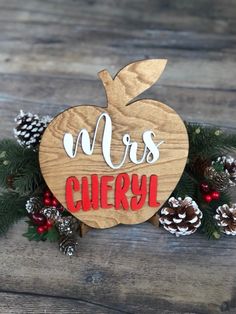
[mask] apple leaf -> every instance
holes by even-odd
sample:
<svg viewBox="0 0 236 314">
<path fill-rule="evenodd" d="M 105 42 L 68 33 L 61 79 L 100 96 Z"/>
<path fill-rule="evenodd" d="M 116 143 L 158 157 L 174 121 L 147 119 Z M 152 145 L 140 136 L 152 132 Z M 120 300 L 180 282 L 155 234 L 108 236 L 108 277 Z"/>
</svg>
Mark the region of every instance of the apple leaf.
<svg viewBox="0 0 236 314">
<path fill-rule="evenodd" d="M 150 87 L 158 80 L 162 73 L 166 65 L 167 61 L 166 59 L 150 59 L 139 61 L 129 64 L 120 70 L 112 80 L 111 75 L 105 70 L 100 72 L 99 75 L 103 82 L 104 87 L 106 91 L 108 102 L 110 104 L 116 104 L 123 105 L 127 104 L 140 94 Z"/>
</svg>

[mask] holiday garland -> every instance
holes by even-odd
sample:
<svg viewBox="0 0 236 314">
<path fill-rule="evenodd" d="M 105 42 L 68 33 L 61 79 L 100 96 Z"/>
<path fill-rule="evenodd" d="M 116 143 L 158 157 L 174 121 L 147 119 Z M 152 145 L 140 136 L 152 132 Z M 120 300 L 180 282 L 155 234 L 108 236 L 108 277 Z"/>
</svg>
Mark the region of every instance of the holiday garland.
<svg viewBox="0 0 236 314">
<path fill-rule="evenodd" d="M 236 135 L 224 133 L 221 129 L 185 122 L 189 137 L 189 154 L 188 161 L 183 174 L 171 197 L 159 212 L 161 225 L 169 232 L 176 235 L 190 235 L 198 229 L 205 233 L 210 238 L 219 239 L 221 234 L 236 235 L 236 204 L 232 204 L 229 187 L 236 185 L 236 160 L 227 154 L 236 149 Z M 10 226 L 22 217 L 27 217 L 28 231 L 23 235 L 30 240 L 41 241 L 58 241 L 60 250 L 67 255 L 74 255 L 78 249 L 77 236 L 82 223 L 73 216 L 60 204 L 47 187 L 40 171 L 38 156 L 38 148 L 42 134 L 51 120 L 48 116 L 42 117 L 21 111 L 15 120 L 16 124 L 14 131 L 17 141 L 6 139 L 0 141 L 0 234 L 6 233 Z"/>
</svg>

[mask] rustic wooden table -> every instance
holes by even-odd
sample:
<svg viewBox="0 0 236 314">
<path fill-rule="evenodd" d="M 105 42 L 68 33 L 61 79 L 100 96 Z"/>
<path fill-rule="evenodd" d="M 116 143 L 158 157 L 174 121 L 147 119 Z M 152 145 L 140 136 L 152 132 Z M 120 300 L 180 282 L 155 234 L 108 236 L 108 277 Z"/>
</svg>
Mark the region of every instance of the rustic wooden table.
<svg viewBox="0 0 236 314">
<path fill-rule="evenodd" d="M 105 67 L 113 73 L 124 65 L 134 60 L 153 57 L 169 58 L 168 65 L 158 84 L 147 91 L 147 95 L 169 104 L 186 119 L 218 125 L 235 130 L 236 106 L 236 36 L 236 0 L 185 0 L 181 1 L 135 0 L 126 1 L 90 0 L 86 1 L 66 0 L 0 0 L 0 137 L 11 137 L 14 117 L 20 109 L 37 113 L 54 115 L 65 108 L 81 103 L 105 104 L 105 96 L 102 86 L 95 73 Z M 132 227 L 122 226 L 102 231 L 92 231 L 80 240 L 79 258 L 70 258 L 62 255 L 54 244 L 29 242 L 21 236 L 26 227 L 23 220 L 12 228 L 6 236 L 0 239 L 0 313 L 193 313 L 236 313 L 236 238 L 224 237 L 218 241 L 209 241 L 199 234 L 184 238 L 177 238 L 147 223 Z"/>
</svg>

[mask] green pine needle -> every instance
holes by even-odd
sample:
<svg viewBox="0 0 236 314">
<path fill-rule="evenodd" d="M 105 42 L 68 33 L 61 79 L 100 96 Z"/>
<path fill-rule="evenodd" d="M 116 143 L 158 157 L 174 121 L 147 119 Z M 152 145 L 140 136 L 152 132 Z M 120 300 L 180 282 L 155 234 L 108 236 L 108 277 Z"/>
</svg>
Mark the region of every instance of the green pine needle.
<svg viewBox="0 0 236 314">
<path fill-rule="evenodd" d="M 192 159 L 197 156 L 204 158 L 208 157 L 209 158 L 218 157 L 223 154 L 227 153 L 228 151 L 236 149 L 236 134 L 228 134 L 221 130 L 217 128 L 204 126 L 197 124 L 186 123 L 186 125 L 189 137 L 189 158 Z"/>
<path fill-rule="evenodd" d="M 182 176 L 173 193 L 174 196 L 183 198 L 187 196 L 194 197 L 196 189 L 196 182 L 194 178 L 189 174 L 185 170 Z"/>
<path fill-rule="evenodd" d="M 201 230 L 206 234 L 209 239 L 213 239 L 218 240 L 220 237 L 220 233 L 221 235 L 220 229 L 217 225 L 212 213 L 209 209 L 205 207 L 203 211 L 203 215 L 202 222 L 200 229 Z"/>
<path fill-rule="evenodd" d="M 11 225 L 26 215 L 25 204 L 27 200 L 27 197 L 21 196 L 16 192 L 12 191 L 8 191 L 6 192 L 2 192 L 0 195 L 0 235 L 6 233 Z"/>
<path fill-rule="evenodd" d="M 210 204 L 211 207 L 214 212 L 215 212 L 215 211 L 218 207 L 223 205 L 226 204 L 230 204 L 231 202 L 231 197 L 229 193 L 230 192 L 224 191 L 226 192 L 221 192 L 220 194 L 220 198 L 217 200 L 213 200 Z"/>
<path fill-rule="evenodd" d="M 35 191 L 37 189 L 44 186 L 44 181 L 40 171 L 39 163 L 38 158 L 38 152 L 31 149 L 21 147 L 18 143 L 12 140 L 2 140 L 0 143 L 0 184 L 4 189 L 9 188 L 8 183 L 8 178 L 11 177 L 13 182 L 12 187 L 13 189 L 21 194 L 33 194 Z"/>
<path fill-rule="evenodd" d="M 211 161 L 222 155 L 227 155 L 230 150 L 232 151 L 236 149 L 236 134 L 227 134 L 217 128 L 208 127 L 197 124 L 186 123 L 189 137 L 189 153 L 188 164 L 173 194 L 177 197 L 182 197 L 189 196 L 193 198 L 199 206 L 203 213 L 201 229 L 210 239 L 220 239 L 220 229 L 217 225 L 214 217 L 216 209 L 224 204 L 231 204 L 231 197 L 228 191 L 220 193 L 220 198 L 211 202 L 210 204 L 206 204 L 203 200 L 200 190 L 199 191 L 200 184 L 206 180 L 197 168 L 196 160 L 199 159 Z M 215 167 L 217 171 L 223 171 L 222 164 L 215 163 L 214 167 Z"/>
</svg>

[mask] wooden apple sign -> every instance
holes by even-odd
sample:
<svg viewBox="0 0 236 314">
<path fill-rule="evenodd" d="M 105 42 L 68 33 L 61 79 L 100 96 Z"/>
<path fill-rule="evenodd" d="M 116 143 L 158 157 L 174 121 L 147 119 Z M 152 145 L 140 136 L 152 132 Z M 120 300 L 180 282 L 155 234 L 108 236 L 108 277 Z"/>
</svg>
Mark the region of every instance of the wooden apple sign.
<svg viewBox="0 0 236 314">
<path fill-rule="evenodd" d="M 107 107 L 103 108 L 92 105 L 82 105 L 70 108 L 54 118 L 45 131 L 41 142 L 39 155 L 42 174 L 51 191 L 69 212 L 88 225 L 97 228 L 107 228 L 120 224 L 136 224 L 146 221 L 154 215 L 171 194 L 179 180 L 185 166 L 188 153 L 188 137 L 184 123 L 176 112 L 166 105 L 155 100 L 149 99 L 132 100 L 155 83 L 163 72 L 167 60 L 152 59 L 134 62 L 121 69 L 113 79 L 105 69 L 99 73 L 107 95 Z"/>
</svg>

